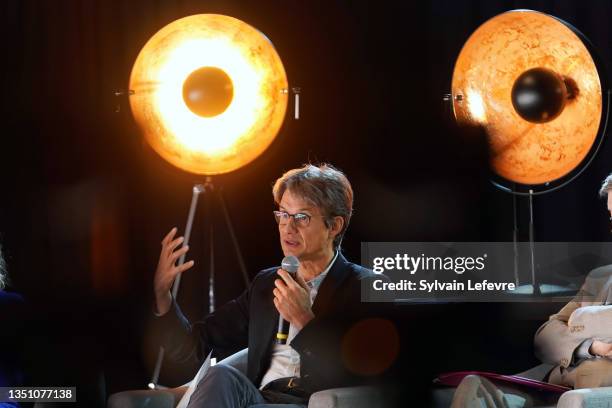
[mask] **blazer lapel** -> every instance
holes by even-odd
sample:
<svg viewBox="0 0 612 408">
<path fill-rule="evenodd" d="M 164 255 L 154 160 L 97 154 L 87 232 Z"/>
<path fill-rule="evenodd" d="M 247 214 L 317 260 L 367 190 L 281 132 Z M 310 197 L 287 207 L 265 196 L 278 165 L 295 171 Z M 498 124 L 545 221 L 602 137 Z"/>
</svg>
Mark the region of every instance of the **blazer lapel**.
<svg viewBox="0 0 612 408">
<path fill-rule="evenodd" d="M 271 360 L 270 355 L 272 351 L 272 347 L 278 326 L 278 319 L 279 313 L 274 306 L 272 290 L 274 289 L 274 281 L 277 275 L 273 274 L 267 280 L 263 286 L 258 292 L 260 299 L 257 303 L 261 305 L 258 309 L 256 316 L 252 316 L 253 324 L 259 324 L 255 330 L 256 334 L 252 344 L 249 343 L 249 360 L 253 367 L 249 367 L 250 377 L 254 384 L 258 384 L 268 368 Z"/>
<path fill-rule="evenodd" d="M 258 296 L 263 297 L 262 306 L 257 314 L 257 321 L 261 321 L 261 325 L 256 332 L 262 334 L 256 338 L 254 344 L 249 344 L 249 352 L 250 362 L 257 363 L 256 367 L 249 367 L 249 372 L 252 376 L 252 379 L 255 383 L 261 380 L 265 370 L 267 370 L 270 360 L 270 355 L 277 329 L 279 314 L 273 303 L 273 294 L 274 282 L 276 274 L 270 276 L 263 288 L 258 291 Z M 329 310 L 329 306 L 338 287 L 343 283 L 350 273 L 350 265 L 340 252 L 335 261 L 321 285 L 314 302 L 312 308 L 314 315 L 324 314 Z"/>
<path fill-rule="evenodd" d="M 272 343 L 272 342 L 275 337 L 278 327 L 278 322 L 280 314 L 274 305 L 273 301 L 274 295 L 273 297 L 274 282 L 276 278 L 276 273 L 268 284 L 268 288 L 264 291 L 269 294 L 265 300 L 266 308 L 264 316 L 269 316 L 269 318 L 265 320 L 264 326 L 262 327 L 262 331 L 265 340 L 264 344 L 268 345 Z"/>
<path fill-rule="evenodd" d="M 315 316 L 322 314 L 329 310 L 330 303 L 333 298 L 335 292 L 338 288 L 350 274 L 350 266 L 348 262 L 340 252 L 338 255 L 334 263 L 326 276 L 320 286 L 313 304 L 312 309 Z"/>
</svg>

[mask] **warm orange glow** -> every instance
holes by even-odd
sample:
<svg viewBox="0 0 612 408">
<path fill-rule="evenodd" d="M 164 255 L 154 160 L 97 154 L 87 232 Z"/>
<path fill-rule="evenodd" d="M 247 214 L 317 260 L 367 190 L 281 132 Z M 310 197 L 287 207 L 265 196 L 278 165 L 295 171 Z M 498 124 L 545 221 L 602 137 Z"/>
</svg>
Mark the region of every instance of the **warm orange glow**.
<svg viewBox="0 0 612 408">
<path fill-rule="evenodd" d="M 521 184 L 542 184 L 562 178 L 576 168 L 585 158 L 596 140 L 602 115 L 602 91 L 597 68 L 589 51 L 580 38 L 566 24 L 551 16 L 538 12 L 526 10 L 515 10 L 498 15 L 481 25 L 470 37 L 463 47 L 457 60 L 452 80 L 453 109 L 459 123 L 482 126 L 486 132 L 491 150 L 492 169 L 501 177 Z M 568 99 L 561 114 L 549 122 L 536 124 L 523 119 L 515 110 L 512 104 L 511 91 L 516 79 L 523 73 L 531 68 L 546 68 L 575 84 L 577 93 L 572 99 Z"/>
<path fill-rule="evenodd" d="M 163 28 L 150 39 L 139 54 L 133 68 L 130 80 L 130 89 L 136 92 L 130 98 L 132 111 L 148 142 L 158 154 L 174 165 L 193 173 L 209 175 L 224 173 L 241 167 L 258 157 L 274 140 L 283 121 L 287 105 L 287 78 L 281 61 L 272 44 L 263 34 L 244 22 L 228 16 L 209 14 L 200 14 L 179 19 Z M 208 117 L 199 116 L 190 110 L 183 98 L 183 84 L 192 72 L 203 67 L 215 67 L 226 73 L 231 80 L 233 87 L 233 97 L 225 110 L 216 116 Z"/>
<path fill-rule="evenodd" d="M 371 376 L 381 374 L 393 364 L 399 355 L 400 347 L 400 341 L 399 334 L 395 326 L 391 321 L 380 318 L 368 318 L 358 322 L 350 328 L 348 332 L 344 335 L 341 346 L 341 351 L 342 359 L 346 368 L 353 373 L 364 376 Z"/>
<path fill-rule="evenodd" d="M 476 91 L 472 89 L 468 89 L 466 93 L 466 102 L 470 113 L 472 118 L 478 123 L 482 124 L 486 123 L 486 113 L 482 96 Z"/>
</svg>

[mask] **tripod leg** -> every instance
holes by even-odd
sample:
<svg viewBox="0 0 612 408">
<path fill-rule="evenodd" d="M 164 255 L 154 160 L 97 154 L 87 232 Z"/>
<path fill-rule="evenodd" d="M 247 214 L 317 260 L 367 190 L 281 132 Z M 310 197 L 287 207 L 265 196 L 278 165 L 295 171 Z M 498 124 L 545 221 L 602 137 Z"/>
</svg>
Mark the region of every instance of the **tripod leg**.
<svg viewBox="0 0 612 408">
<path fill-rule="evenodd" d="M 247 271 L 237 239 L 235 235 L 234 229 L 227 208 L 223 194 L 222 190 L 219 188 L 218 193 L 220 203 L 228 230 L 230 235 L 239 264 L 243 276 L 245 287 L 248 287 L 250 282 Z"/>
<path fill-rule="evenodd" d="M 205 191 L 204 186 L 200 184 L 196 184 L 193 188 L 192 198 L 187 220 L 185 230 L 184 240 L 181 247 L 188 245 L 190 238 L 194 219 L 197 208 L 198 199 L 200 194 Z M 173 297 L 176 299 L 180 285 L 181 275 L 180 273 L 175 279 L 173 286 L 172 293 Z M 183 264 L 187 254 L 183 254 L 179 259 L 178 264 L 179 266 Z"/>
<path fill-rule="evenodd" d="M 530 213 L 529 236 L 530 243 L 531 265 L 531 272 L 532 278 L 533 292 L 534 296 L 540 295 L 541 293 L 539 285 L 536 280 L 535 261 L 535 246 L 534 242 L 535 238 L 534 226 L 533 203 L 533 190 L 529 190 L 529 209 Z"/>
<path fill-rule="evenodd" d="M 208 290 L 209 300 L 209 313 L 213 313 L 215 310 L 215 274 L 214 251 L 214 232 L 213 221 L 212 216 L 210 220 L 209 235 L 209 255 L 210 259 L 209 268 L 209 286 Z"/>
<path fill-rule="evenodd" d="M 199 195 L 205 190 L 203 185 L 197 184 L 193 186 L 192 194 L 192 198 L 186 224 L 185 231 L 184 240 L 182 244 L 183 247 L 188 245 L 190 237 L 198 201 Z M 163 347 L 160 347 L 157 358 L 152 378 L 148 386 L 149 388 L 154 389 L 158 387 L 157 383 L 159 379 L 160 372 L 163 361 L 164 351 Z M 179 274 L 175 279 L 172 290 L 172 296 L 176 299 L 180 285 L 180 281 L 181 275 Z M 187 254 L 183 254 L 178 261 L 178 265 L 183 265 Z"/>
<path fill-rule="evenodd" d="M 159 379 L 159 376 L 164 355 L 164 348 L 160 347 L 156 361 L 152 378 L 148 386 L 151 389 L 155 389 L 158 387 L 157 383 Z"/>
<path fill-rule="evenodd" d="M 518 233 L 519 233 L 518 226 L 518 216 L 517 197 L 513 193 L 512 197 L 513 201 L 513 220 L 514 224 L 513 229 L 513 241 L 514 263 L 514 273 L 515 283 L 517 287 L 520 285 L 519 272 L 518 274 L 519 264 L 518 239 L 519 238 Z"/>
</svg>

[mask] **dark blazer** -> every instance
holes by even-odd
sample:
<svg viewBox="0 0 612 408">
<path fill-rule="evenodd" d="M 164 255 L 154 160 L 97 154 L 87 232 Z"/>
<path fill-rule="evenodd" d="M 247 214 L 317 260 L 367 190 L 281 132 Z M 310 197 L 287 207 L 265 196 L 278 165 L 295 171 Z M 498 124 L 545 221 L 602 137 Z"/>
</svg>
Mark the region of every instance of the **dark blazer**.
<svg viewBox="0 0 612 408">
<path fill-rule="evenodd" d="M 171 359 L 176 361 L 201 360 L 212 350 L 237 350 L 249 346 L 247 376 L 257 387 L 270 365 L 273 342 L 276 333 L 279 314 L 273 303 L 273 289 L 278 267 L 273 267 L 259 272 L 245 292 L 199 322 L 190 324 L 174 301 L 170 312 L 158 319 L 163 326 L 162 344 Z M 374 314 L 372 304 L 361 303 L 361 282 L 378 276 L 371 271 L 348 261 L 339 253 L 337 258 L 320 286 L 312 308 L 315 316 L 296 336 L 289 344 L 300 354 L 302 386 L 310 392 L 360 383 L 362 379 L 349 372 L 343 363 L 341 348 L 343 335 L 356 321 Z"/>
</svg>

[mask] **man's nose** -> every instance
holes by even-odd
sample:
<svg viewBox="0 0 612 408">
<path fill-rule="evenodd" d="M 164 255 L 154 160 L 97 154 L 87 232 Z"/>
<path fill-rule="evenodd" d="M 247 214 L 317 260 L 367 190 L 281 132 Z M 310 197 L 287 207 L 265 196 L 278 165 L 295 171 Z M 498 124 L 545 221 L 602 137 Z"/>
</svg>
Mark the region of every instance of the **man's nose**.
<svg viewBox="0 0 612 408">
<path fill-rule="evenodd" d="M 297 231 L 297 227 L 295 221 L 293 217 L 289 217 L 288 221 L 284 224 L 282 225 L 286 230 L 293 231 L 291 232 Z"/>
</svg>

